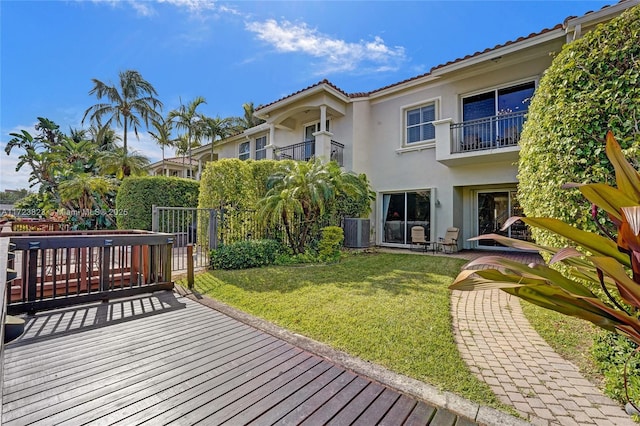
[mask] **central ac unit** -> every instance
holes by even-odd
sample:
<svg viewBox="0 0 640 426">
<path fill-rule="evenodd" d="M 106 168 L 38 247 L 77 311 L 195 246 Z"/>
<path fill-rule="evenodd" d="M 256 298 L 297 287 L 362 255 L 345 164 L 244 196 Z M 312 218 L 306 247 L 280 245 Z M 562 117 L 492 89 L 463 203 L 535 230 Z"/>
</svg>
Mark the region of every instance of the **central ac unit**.
<svg viewBox="0 0 640 426">
<path fill-rule="evenodd" d="M 367 248 L 370 244 L 370 219 L 352 218 L 344 218 L 344 246 L 348 248 Z"/>
</svg>

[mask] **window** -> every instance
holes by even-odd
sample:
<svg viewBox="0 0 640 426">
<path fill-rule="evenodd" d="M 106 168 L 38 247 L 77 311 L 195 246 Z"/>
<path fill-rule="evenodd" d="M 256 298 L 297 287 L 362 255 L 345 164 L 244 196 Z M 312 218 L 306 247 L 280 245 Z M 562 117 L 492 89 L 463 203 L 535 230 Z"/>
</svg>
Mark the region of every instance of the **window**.
<svg viewBox="0 0 640 426">
<path fill-rule="evenodd" d="M 241 160 L 248 160 L 250 157 L 250 142 L 246 141 L 248 142 L 244 142 L 239 145 L 239 157 L 237 157 Z"/>
<path fill-rule="evenodd" d="M 255 159 L 258 160 L 265 159 L 266 157 L 266 136 L 263 136 L 255 139 Z"/>
<path fill-rule="evenodd" d="M 424 190 L 424 191 L 383 194 L 383 215 L 384 221 L 383 226 L 384 230 L 383 237 L 383 243 L 390 243 L 407 244 L 411 243 L 411 228 L 414 226 L 421 226 L 425 229 L 425 237 L 429 240 L 431 231 L 430 225 L 431 217 L 431 190 Z"/>
<path fill-rule="evenodd" d="M 435 138 L 435 129 L 433 122 L 436 118 L 435 103 L 431 103 L 431 104 L 417 108 L 410 109 L 406 111 L 406 143 L 408 144 L 436 139 Z"/>
<path fill-rule="evenodd" d="M 479 94 L 463 98 L 462 106 L 463 120 L 465 122 L 463 138 L 465 143 L 476 148 L 488 148 L 496 146 L 511 146 L 517 144 L 522 128 L 527 110 L 535 89 L 535 82 L 526 83 L 499 89 L 496 89 Z"/>
<path fill-rule="evenodd" d="M 534 82 L 530 82 L 515 86 L 499 89 L 468 97 L 463 99 L 463 120 L 467 121 L 506 114 L 513 113 L 524 112 L 528 110 L 528 107 L 535 88 Z"/>
</svg>

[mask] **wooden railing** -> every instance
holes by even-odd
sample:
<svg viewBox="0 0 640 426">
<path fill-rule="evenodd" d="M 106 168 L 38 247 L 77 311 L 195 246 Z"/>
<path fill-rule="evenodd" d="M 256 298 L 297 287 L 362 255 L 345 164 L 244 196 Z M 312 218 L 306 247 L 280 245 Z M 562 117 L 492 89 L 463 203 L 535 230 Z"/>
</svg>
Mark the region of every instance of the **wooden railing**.
<svg viewBox="0 0 640 426">
<path fill-rule="evenodd" d="M 7 291 L 7 309 L 10 314 L 47 309 L 63 306 L 172 288 L 171 273 L 171 252 L 174 236 L 170 234 L 126 230 L 128 231 L 70 231 L 48 232 L 18 232 L 4 233 L 15 246 L 15 266 L 18 275 Z"/>
<path fill-rule="evenodd" d="M 12 261 L 12 256 L 9 238 L 0 237 L 0 294 L 5 295 L 7 294 L 7 287 L 16 274 L 9 268 L 9 265 Z M 0 407 L 2 407 L 3 400 L 2 397 L 3 392 L 2 391 L 4 380 L 3 370 L 4 360 L 4 349 L 5 327 L 7 312 L 7 297 L 0 297 L 0 304 L 0 333 Z"/>
</svg>

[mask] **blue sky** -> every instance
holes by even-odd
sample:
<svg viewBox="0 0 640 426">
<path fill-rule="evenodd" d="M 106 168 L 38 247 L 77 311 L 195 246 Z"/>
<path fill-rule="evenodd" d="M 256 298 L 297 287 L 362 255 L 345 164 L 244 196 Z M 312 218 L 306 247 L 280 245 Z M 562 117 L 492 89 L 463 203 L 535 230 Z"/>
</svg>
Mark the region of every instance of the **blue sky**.
<svg viewBox="0 0 640 426">
<path fill-rule="evenodd" d="M 8 156 L 3 152 L 10 133 L 25 129 L 35 134 L 32 127 L 40 116 L 54 120 L 65 133 L 71 128 L 80 128 L 84 111 L 98 101 L 87 93 L 92 89 L 92 78 L 116 83 L 120 71 L 131 69 L 139 71 L 156 89 L 165 106 L 163 114 L 201 95 L 208 101 L 199 110 L 208 116 L 242 116 L 242 104 L 251 101 L 257 106 L 271 102 L 326 78 L 346 92 L 366 92 L 425 73 L 432 67 L 559 24 L 568 16 L 578 16 L 616 1 L 325 1 L 227 2 L 203 0 L 74 0 L 60 1 L 0 0 L 0 190 L 28 188 L 28 166 L 16 173 L 18 149 Z M 161 157 L 160 150 L 143 131 L 139 140 L 129 137 L 129 146 L 157 162 Z"/>
</svg>

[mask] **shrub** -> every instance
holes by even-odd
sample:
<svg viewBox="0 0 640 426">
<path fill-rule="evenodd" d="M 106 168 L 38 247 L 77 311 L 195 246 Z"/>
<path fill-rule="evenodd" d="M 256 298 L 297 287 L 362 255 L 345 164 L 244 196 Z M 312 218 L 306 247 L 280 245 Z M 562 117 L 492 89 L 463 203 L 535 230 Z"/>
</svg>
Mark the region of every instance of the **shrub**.
<svg viewBox="0 0 640 426">
<path fill-rule="evenodd" d="M 624 380 L 625 376 L 624 372 L 625 366 L 627 362 L 627 378 L 628 390 L 631 400 L 637 401 L 640 396 L 640 360 L 637 353 L 634 353 L 638 345 L 626 338 L 615 333 L 603 332 L 599 332 L 596 337 L 592 348 L 592 352 L 595 361 L 599 369 L 603 372 L 605 380 L 605 391 L 607 395 L 616 400 L 623 403 L 627 401 L 625 393 Z"/>
<path fill-rule="evenodd" d="M 282 244 L 274 240 L 262 239 L 264 240 L 258 240 L 240 241 L 212 250 L 210 254 L 210 265 L 212 269 L 244 269 L 265 266 L 275 263 L 277 258 L 284 250 Z"/>
<path fill-rule="evenodd" d="M 589 216 L 589 205 L 576 190 L 560 191 L 561 185 L 568 182 L 585 183 L 595 182 L 612 183 L 613 170 L 605 155 L 604 145 L 601 139 L 608 129 L 614 132 L 627 157 L 636 158 L 640 152 L 640 132 L 637 124 L 640 117 L 640 50 L 640 6 L 629 9 L 618 17 L 585 34 L 582 38 L 566 45 L 554 59 L 542 78 L 531 103 L 522 134 L 518 177 L 520 183 L 518 197 L 526 216 L 550 217 L 571 223 L 585 230 L 597 231 Z M 539 244 L 556 246 L 566 244 L 561 238 L 543 230 L 533 229 L 533 236 Z M 601 223 L 606 219 L 600 216 Z"/>
<path fill-rule="evenodd" d="M 320 260 L 324 262 L 337 262 L 340 258 L 341 250 L 344 240 L 344 233 L 342 228 L 335 226 L 329 226 L 321 229 L 322 236 L 318 245 L 318 255 Z"/>
<path fill-rule="evenodd" d="M 146 176 L 144 177 L 128 177 L 122 181 L 116 197 L 116 211 L 122 214 L 117 215 L 117 225 L 119 229 L 131 229 L 152 230 L 152 205 L 171 207 L 197 207 L 199 188 L 199 183 L 193 180 L 174 177 L 156 176 Z"/>
</svg>

